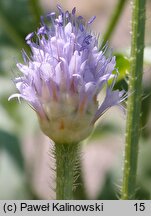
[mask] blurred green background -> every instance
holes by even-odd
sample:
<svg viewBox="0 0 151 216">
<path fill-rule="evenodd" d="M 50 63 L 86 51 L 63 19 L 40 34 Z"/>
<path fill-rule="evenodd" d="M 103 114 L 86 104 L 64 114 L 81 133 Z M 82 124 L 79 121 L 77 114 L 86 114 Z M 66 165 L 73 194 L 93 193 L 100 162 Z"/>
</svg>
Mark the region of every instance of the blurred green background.
<svg viewBox="0 0 151 216">
<path fill-rule="evenodd" d="M 52 163 L 49 156 L 51 145 L 49 140 L 40 131 L 36 115 L 26 103 L 22 102 L 21 104 L 16 100 L 8 101 L 8 97 L 16 91 L 12 80 L 18 73 L 16 66 L 17 60 L 22 62 L 21 53 L 23 47 L 29 54 L 29 50 L 24 41 L 25 36 L 29 33 L 36 30 L 40 23 L 40 15 L 56 10 L 56 3 L 60 3 L 64 9 L 71 10 L 75 5 L 77 8 L 77 12 L 88 19 L 93 15 L 98 16 L 93 26 L 94 32 L 101 32 L 102 37 L 106 30 L 115 6 L 118 0 L 95 0 L 85 1 L 75 0 L 71 1 L 67 0 L 58 1 L 52 0 L 0 0 L 0 199 L 50 199 L 55 198 L 55 194 L 52 188 L 55 183 L 52 177 L 51 169 Z M 113 108 L 103 116 L 96 126 L 96 129 L 90 138 L 82 146 L 83 155 L 81 163 L 81 172 L 78 181 L 83 183 L 78 186 L 75 192 L 75 199 L 119 199 L 120 189 L 122 178 L 122 169 L 124 149 L 125 115 L 117 108 Z M 151 189 L 151 32 L 150 28 L 151 24 L 151 1 L 148 0 L 147 5 L 146 34 L 146 44 L 144 60 L 143 95 L 141 118 L 141 133 L 139 159 L 139 165 L 137 183 L 138 184 L 137 199 L 150 199 Z M 110 44 L 117 58 L 117 67 L 119 71 L 119 77 L 117 80 L 115 88 L 123 88 L 127 91 L 127 76 L 129 72 L 129 65 L 131 17 L 131 8 L 130 1 L 127 1 L 118 23 L 111 37 Z"/>
</svg>

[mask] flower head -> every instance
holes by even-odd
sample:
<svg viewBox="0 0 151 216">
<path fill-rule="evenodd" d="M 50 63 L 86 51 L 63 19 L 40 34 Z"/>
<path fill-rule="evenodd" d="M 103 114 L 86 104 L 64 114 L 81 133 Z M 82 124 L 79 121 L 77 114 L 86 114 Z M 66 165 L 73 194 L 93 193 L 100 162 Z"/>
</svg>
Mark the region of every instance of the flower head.
<svg viewBox="0 0 151 216">
<path fill-rule="evenodd" d="M 124 91 L 113 91 L 112 88 L 107 86 L 106 95 L 101 105 L 98 102 L 97 97 L 105 84 L 107 84 L 109 79 L 114 76 L 113 71 L 115 68 L 115 57 L 110 56 L 108 57 L 105 56 L 105 50 L 99 51 L 98 44 L 98 38 L 90 32 L 89 27 L 95 18 L 94 16 L 86 23 L 82 16 L 76 17 L 76 9 L 74 8 L 70 14 L 68 11 L 64 12 L 60 6 L 58 6 L 59 14 L 57 17 L 55 13 L 51 13 L 47 15 L 48 21 L 52 21 L 50 25 L 45 23 L 43 18 L 41 26 L 36 33 L 30 33 L 26 38 L 27 44 L 31 47 L 32 54 L 30 58 L 23 51 L 23 56 L 25 64 L 18 63 L 17 66 L 22 73 L 22 75 L 14 80 L 19 93 L 17 94 L 13 94 L 10 98 L 16 97 L 25 99 L 36 112 L 38 116 L 41 127 L 44 133 L 57 143 L 67 143 L 78 142 L 85 138 L 90 134 L 97 119 L 109 108 L 115 105 L 119 105 L 123 98 Z M 37 40 L 33 40 L 35 36 Z"/>
</svg>

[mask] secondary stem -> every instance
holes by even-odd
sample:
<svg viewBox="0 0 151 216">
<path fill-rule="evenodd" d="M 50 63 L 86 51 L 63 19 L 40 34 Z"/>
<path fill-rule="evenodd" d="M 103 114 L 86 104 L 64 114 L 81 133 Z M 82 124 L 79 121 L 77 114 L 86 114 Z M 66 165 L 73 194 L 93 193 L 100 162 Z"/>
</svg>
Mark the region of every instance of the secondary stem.
<svg viewBox="0 0 151 216">
<path fill-rule="evenodd" d="M 140 130 L 140 113 L 142 93 L 142 84 L 143 62 L 144 45 L 145 23 L 145 6 L 146 0 L 133 0 L 133 4 L 132 25 L 132 33 L 131 56 L 131 67 L 129 77 L 129 89 L 130 95 L 128 99 L 127 115 L 126 132 L 125 151 L 124 170 L 123 176 L 122 195 L 121 199 L 134 199 L 136 188 L 137 163 L 138 155 L 138 146 Z"/>
<path fill-rule="evenodd" d="M 110 21 L 108 25 L 106 26 L 108 26 L 106 32 L 103 37 L 104 43 L 100 46 L 103 46 L 110 38 L 115 29 L 116 26 L 123 11 L 125 4 L 127 0 L 118 0 L 118 2 L 112 15 L 110 19 Z"/>
<path fill-rule="evenodd" d="M 56 199 L 61 200 L 72 200 L 73 198 L 73 189 L 75 180 L 76 168 L 76 163 L 78 160 L 78 144 L 57 144 L 55 145 L 56 163 Z"/>
</svg>

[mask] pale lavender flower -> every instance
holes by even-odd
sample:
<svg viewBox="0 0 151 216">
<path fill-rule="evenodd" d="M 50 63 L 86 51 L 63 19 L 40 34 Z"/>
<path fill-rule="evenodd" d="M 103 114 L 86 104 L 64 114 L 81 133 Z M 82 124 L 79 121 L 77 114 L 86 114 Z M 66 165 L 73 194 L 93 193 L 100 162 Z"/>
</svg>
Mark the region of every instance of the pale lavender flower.
<svg viewBox="0 0 151 216">
<path fill-rule="evenodd" d="M 26 40 L 32 51 L 32 55 L 29 59 L 24 51 L 23 56 L 25 64 L 18 63 L 17 65 L 18 69 L 22 72 L 21 76 L 15 79 L 15 84 L 20 93 L 11 95 L 10 99 L 16 97 L 25 99 L 36 112 L 38 115 L 41 127 L 44 133 L 57 143 L 67 143 L 78 142 L 85 138 L 91 133 L 94 124 L 106 110 L 115 105 L 120 105 L 120 103 L 124 98 L 124 91 L 113 91 L 113 87 L 108 87 L 108 79 L 114 78 L 113 72 L 116 62 L 113 56 L 105 57 L 105 49 L 99 51 L 98 44 L 98 37 L 95 36 L 90 32 L 89 27 L 96 17 L 92 17 L 86 24 L 82 16 L 76 17 L 75 7 L 70 14 L 68 11 L 64 12 L 60 6 L 58 6 L 59 16 L 54 13 L 47 14 L 47 19 L 52 22 L 50 25 L 46 24 L 42 18 L 42 24 L 36 33 L 31 33 L 27 35 Z M 103 102 L 99 104 L 97 97 L 105 84 L 106 86 L 106 95 Z"/>
</svg>

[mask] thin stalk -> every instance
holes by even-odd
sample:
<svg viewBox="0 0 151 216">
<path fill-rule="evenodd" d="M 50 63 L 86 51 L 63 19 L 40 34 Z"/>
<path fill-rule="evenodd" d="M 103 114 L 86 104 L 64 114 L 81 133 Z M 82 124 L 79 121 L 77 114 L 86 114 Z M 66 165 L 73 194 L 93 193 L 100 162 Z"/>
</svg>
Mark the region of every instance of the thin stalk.
<svg viewBox="0 0 151 216">
<path fill-rule="evenodd" d="M 136 188 L 137 165 L 138 157 L 138 147 L 140 131 L 140 113 L 141 109 L 142 89 L 142 85 L 143 63 L 144 43 L 145 25 L 145 6 L 146 0 L 133 0 L 132 23 L 132 33 L 131 56 L 131 67 L 129 77 L 129 89 L 130 95 L 128 99 L 126 131 L 125 144 L 125 149 L 124 170 L 123 177 L 122 194 L 121 198 L 125 200 L 130 199 L 134 199 Z"/>
<path fill-rule="evenodd" d="M 108 27 L 103 37 L 103 41 L 104 41 L 102 45 L 101 44 L 101 48 L 111 37 L 115 29 L 123 11 L 125 4 L 127 0 L 118 0 L 118 2 L 111 17 L 108 25 L 107 25 Z"/>
<path fill-rule="evenodd" d="M 59 200 L 72 200 L 73 198 L 73 193 L 74 185 L 76 178 L 74 177 L 76 177 L 78 156 L 78 145 L 76 144 L 57 144 L 55 145 L 56 167 L 56 199 Z"/>
<path fill-rule="evenodd" d="M 15 44 L 20 48 L 26 48 L 26 46 L 24 41 L 20 35 L 16 30 L 16 29 L 12 27 L 12 26 L 7 19 L 0 10 L 0 23 L 2 27 L 7 35 L 14 43 Z"/>
</svg>

